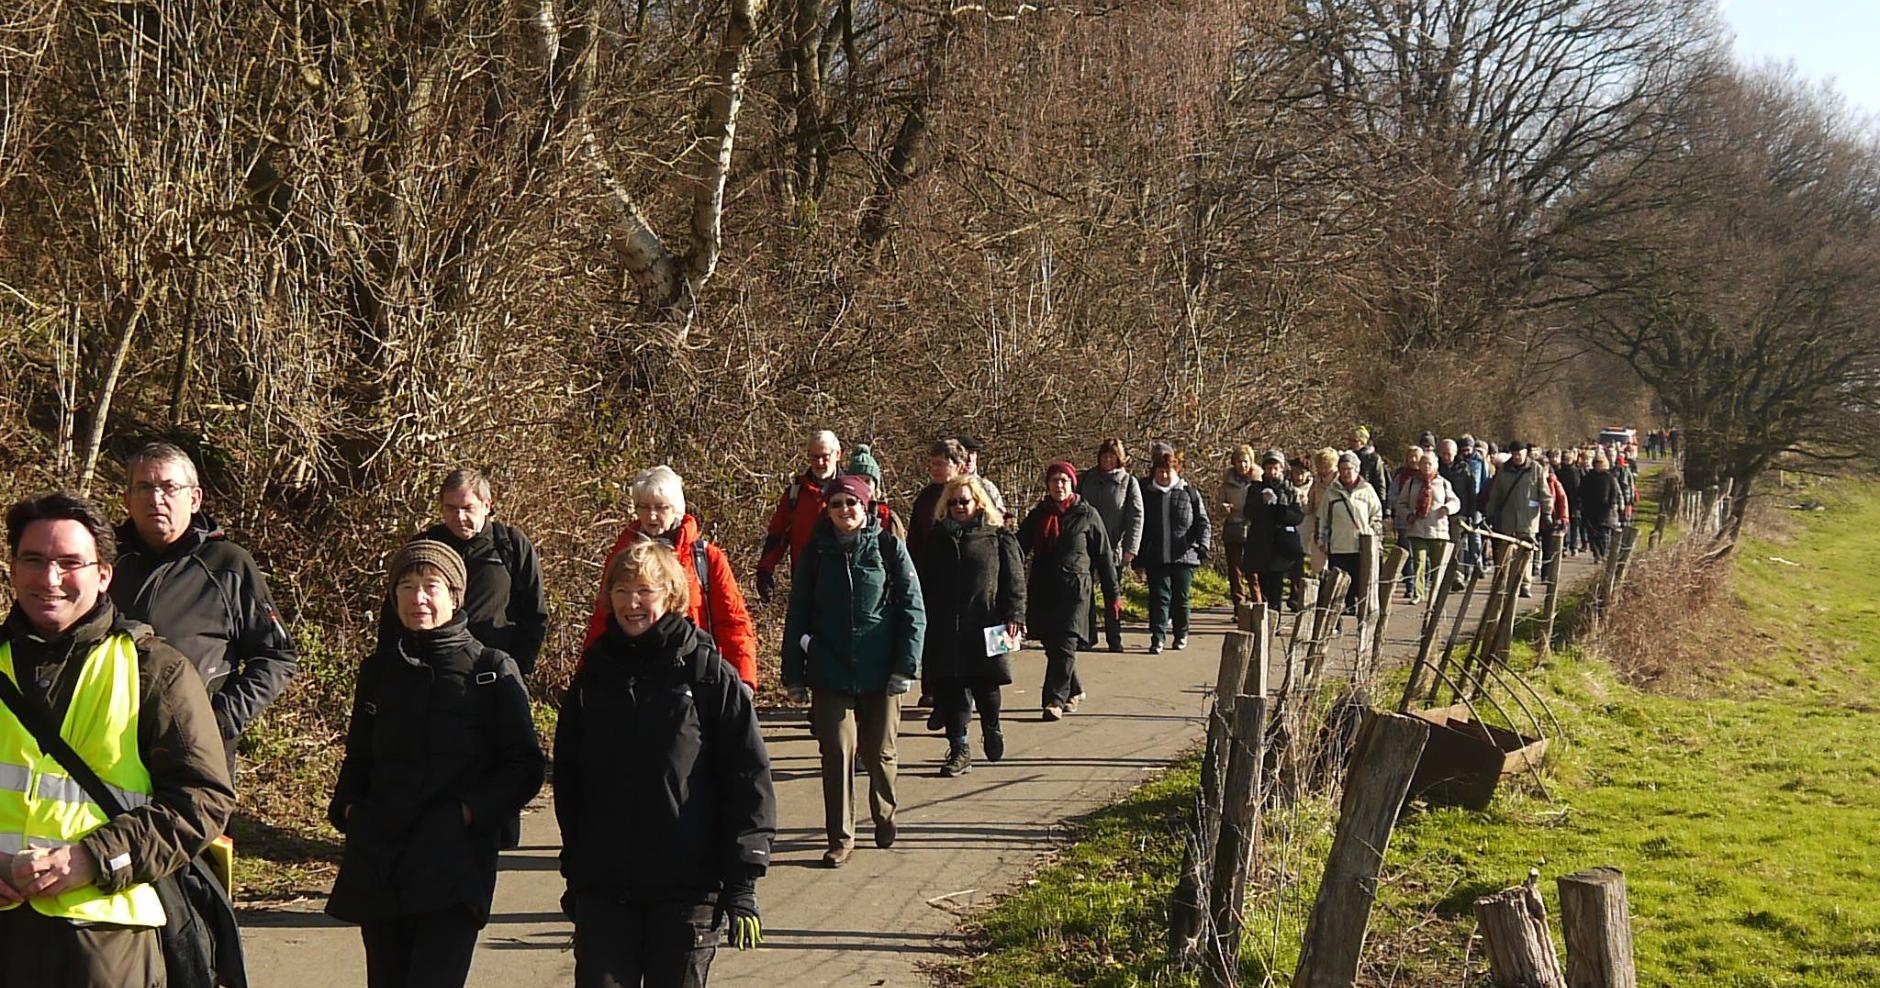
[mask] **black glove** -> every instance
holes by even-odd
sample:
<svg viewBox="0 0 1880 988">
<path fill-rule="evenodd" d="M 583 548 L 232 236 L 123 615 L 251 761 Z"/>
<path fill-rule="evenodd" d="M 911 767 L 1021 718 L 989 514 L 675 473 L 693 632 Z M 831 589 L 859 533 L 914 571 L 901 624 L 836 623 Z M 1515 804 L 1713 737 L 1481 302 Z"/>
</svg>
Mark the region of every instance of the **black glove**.
<svg viewBox="0 0 1880 988">
<path fill-rule="evenodd" d="M 774 572 L 767 570 L 759 570 L 756 575 L 756 586 L 760 602 L 769 603 L 774 594 L 775 588 Z"/>
<path fill-rule="evenodd" d="M 728 882 L 719 893 L 713 920 L 714 929 L 724 918 L 729 917 L 728 939 L 731 945 L 738 950 L 747 950 L 761 945 L 763 938 L 753 879 Z"/>
</svg>

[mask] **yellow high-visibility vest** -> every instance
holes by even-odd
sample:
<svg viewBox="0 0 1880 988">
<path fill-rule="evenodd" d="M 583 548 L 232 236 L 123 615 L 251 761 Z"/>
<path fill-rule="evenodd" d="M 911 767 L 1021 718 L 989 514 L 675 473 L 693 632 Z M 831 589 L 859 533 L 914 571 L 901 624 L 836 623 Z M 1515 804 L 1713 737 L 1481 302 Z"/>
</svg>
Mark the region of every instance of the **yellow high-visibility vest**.
<svg viewBox="0 0 1880 988">
<path fill-rule="evenodd" d="M 136 646 L 130 634 L 118 631 L 93 648 L 86 658 L 60 729 L 61 736 L 107 784 L 123 806 L 134 809 L 149 802 L 153 786 L 138 751 L 138 729 L 141 703 Z M 18 853 L 27 848 L 49 848 L 73 844 L 108 821 L 108 815 L 37 741 L 8 708 L 0 704 L 0 851 Z M 78 921 L 161 928 L 167 918 L 155 889 L 144 883 L 107 895 L 90 884 L 55 896 L 40 896 L 29 901 L 34 908 L 48 916 Z M 18 682 L 10 644 L 0 643 L 0 672 Z M 107 873 L 125 862 L 98 861 L 99 873 Z"/>
</svg>

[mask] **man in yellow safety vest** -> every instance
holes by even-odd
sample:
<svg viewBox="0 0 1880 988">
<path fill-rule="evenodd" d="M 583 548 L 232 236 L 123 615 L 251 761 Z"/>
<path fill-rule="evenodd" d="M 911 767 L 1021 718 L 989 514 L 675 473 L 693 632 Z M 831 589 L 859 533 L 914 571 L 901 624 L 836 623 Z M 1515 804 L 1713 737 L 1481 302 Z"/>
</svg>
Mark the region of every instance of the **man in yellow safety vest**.
<svg viewBox="0 0 1880 988">
<path fill-rule="evenodd" d="M 217 723 L 203 684 L 190 662 L 144 627 L 121 618 L 107 594 L 117 547 L 105 514 L 87 499 L 56 492 L 19 501 L 5 514 L 14 606 L 0 629 L 0 673 L 14 683 L 33 720 L 53 726 L 129 812 L 112 819 L 35 737 L 12 707 L 0 704 L 0 985 L 77 987 L 164 986 L 165 970 L 156 929 L 165 923 L 164 909 L 150 883 L 182 868 L 222 832 L 235 801 Z"/>
</svg>

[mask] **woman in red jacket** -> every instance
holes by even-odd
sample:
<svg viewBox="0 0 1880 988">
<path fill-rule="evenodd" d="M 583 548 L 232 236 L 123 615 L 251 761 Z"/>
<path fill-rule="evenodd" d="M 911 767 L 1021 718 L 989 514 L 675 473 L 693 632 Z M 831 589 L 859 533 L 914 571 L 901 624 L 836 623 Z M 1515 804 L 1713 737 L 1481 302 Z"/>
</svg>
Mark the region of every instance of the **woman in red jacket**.
<svg viewBox="0 0 1880 988">
<path fill-rule="evenodd" d="M 608 554 L 602 573 L 606 573 L 615 556 L 640 539 L 658 539 L 671 547 L 686 569 L 690 594 L 686 615 L 695 626 L 711 634 L 724 658 L 753 692 L 757 686 L 756 641 L 754 630 L 739 584 L 722 549 L 701 536 L 697 518 L 686 512 L 682 478 L 669 467 L 662 464 L 639 473 L 630 484 L 635 506 L 635 520 L 623 531 Z M 604 595 L 598 595 L 583 643 L 584 652 L 606 629 L 608 621 Z"/>
</svg>

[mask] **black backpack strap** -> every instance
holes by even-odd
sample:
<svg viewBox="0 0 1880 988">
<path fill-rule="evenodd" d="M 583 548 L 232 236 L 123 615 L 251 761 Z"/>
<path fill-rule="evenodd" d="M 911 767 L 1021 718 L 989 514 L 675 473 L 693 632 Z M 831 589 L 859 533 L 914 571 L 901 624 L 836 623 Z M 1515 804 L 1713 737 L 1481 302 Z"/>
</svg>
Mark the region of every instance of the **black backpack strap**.
<svg viewBox="0 0 1880 988">
<path fill-rule="evenodd" d="M 708 553 L 709 540 L 701 534 L 693 543 L 692 563 L 701 591 L 701 603 L 700 612 L 703 616 L 706 630 L 711 631 L 713 621 L 710 604 L 711 586 Z"/>
<path fill-rule="evenodd" d="M 490 525 L 493 545 L 505 570 L 513 575 L 517 568 L 520 553 L 514 538 L 514 530 L 502 522 L 491 520 Z"/>
</svg>

